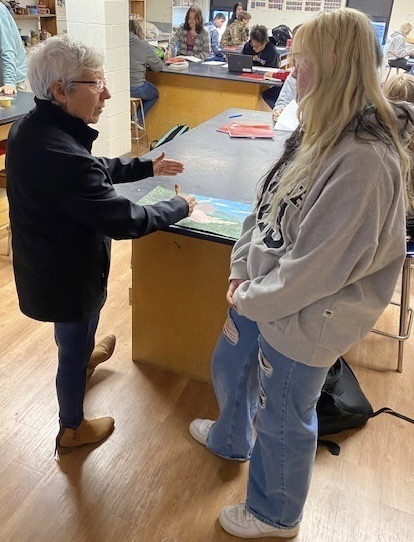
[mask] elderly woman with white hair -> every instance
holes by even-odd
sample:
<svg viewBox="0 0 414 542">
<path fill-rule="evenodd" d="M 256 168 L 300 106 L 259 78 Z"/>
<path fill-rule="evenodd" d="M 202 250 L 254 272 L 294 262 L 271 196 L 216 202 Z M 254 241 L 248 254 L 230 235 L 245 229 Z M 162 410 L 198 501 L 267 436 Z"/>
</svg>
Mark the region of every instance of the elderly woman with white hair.
<svg viewBox="0 0 414 542">
<path fill-rule="evenodd" d="M 7 168 L 11 228 L 13 232 L 13 266 L 21 311 L 30 318 L 53 323 L 58 352 L 58 367 L 56 384 L 59 407 L 60 430 L 56 439 L 56 448 L 59 453 L 66 453 L 82 445 L 102 442 L 111 432 L 115 423 L 111 417 L 88 420 L 84 418 L 83 405 L 87 377 L 99 362 L 109 358 L 115 345 L 113 337 L 94 349 L 94 340 L 100 313 L 107 297 L 107 283 L 110 264 L 110 239 L 126 239 L 137 238 L 167 226 L 191 214 L 196 202 L 194 197 L 181 195 L 180 187 L 176 184 L 176 196 L 169 200 L 146 206 L 140 206 L 117 194 L 112 184 L 138 180 L 157 175 L 175 175 L 183 171 L 183 163 L 165 158 L 165 152 L 153 160 L 97 158 L 91 154 L 92 144 L 99 133 L 87 125 L 97 123 L 110 95 L 103 73 L 103 57 L 93 49 L 62 36 L 51 38 L 37 48 L 29 59 L 28 77 L 35 96 L 36 107 L 13 126 L 8 139 Z"/>
<path fill-rule="evenodd" d="M 344 8 L 331 12 L 322 12 L 299 28 L 292 45 L 298 98 L 299 128 L 288 140 L 283 154 L 263 179 L 254 210 L 244 223 L 241 236 L 233 248 L 227 298 L 230 310 L 212 359 L 213 384 L 220 409 L 218 420 L 196 419 L 189 425 L 192 437 L 220 457 L 240 461 L 250 460 L 246 502 L 223 507 L 219 515 L 220 524 L 227 532 L 242 538 L 279 537 L 292 539 L 298 532 L 309 488 L 316 448 L 318 428 L 316 405 L 330 366 L 368 333 L 390 300 L 405 257 L 405 196 L 407 185 L 411 195 L 410 163 L 405 144 L 414 128 L 414 108 L 406 103 L 391 105 L 382 94 L 378 77 L 381 55 L 374 29 L 368 17 L 356 10 Z"/>
</svg>

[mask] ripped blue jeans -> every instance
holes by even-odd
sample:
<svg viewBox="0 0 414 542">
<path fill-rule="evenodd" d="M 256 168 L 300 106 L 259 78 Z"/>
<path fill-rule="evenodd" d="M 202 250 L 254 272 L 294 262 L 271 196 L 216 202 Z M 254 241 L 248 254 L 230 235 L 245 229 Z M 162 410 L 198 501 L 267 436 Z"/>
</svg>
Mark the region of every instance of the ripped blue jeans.
<svg viewBox="0 0 414 542">
<path fill-rule="evenodd" d="M 220 410 L 220 416 L 209 432 L 206 446 L 214 453 L 226 458 L 239 460 L 250 459 L 246 505 L 250 512 L 267 524 L 283 528 L 293 527 L 301 520 L 303 509 L 309 488 L 317 443 L 317 426 L 316 405 L 329 368 L 312 367 L 285 357 L 270 346 L 260 334 L 256 323 L 238 314 L 234 309 L 230 309 L 229 314 L 213 355 L 212 366 L 213 383 Z"/>
</svg>

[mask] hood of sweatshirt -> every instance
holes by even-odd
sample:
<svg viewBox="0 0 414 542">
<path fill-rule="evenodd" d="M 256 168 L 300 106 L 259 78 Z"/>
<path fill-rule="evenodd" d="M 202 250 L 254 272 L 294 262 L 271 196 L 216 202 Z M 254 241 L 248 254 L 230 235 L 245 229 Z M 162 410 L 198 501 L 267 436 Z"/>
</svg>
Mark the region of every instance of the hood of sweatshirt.
<svg viewBox="0 0 414 542">
<path fill-rule="evenodd" d="M 399 123 L 399 130 L 401 139 L 404 144 L 408 144 L 414 135 L 414 104 L 406 102 L 392 102 L 392 106 L 394 107 Z"/>
</svg>

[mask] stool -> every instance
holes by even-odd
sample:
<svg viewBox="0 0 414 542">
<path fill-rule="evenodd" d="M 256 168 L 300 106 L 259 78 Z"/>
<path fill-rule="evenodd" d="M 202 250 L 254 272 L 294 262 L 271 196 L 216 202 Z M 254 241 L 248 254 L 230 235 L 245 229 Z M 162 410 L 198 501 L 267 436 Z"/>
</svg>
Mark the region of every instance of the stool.
<svg viewBox="0 0 414 542">
<path fill-rule="evenodd" d="M 401 290 L 400 303 L 392 302 L 390 303 L 400 307 L 399 316 L 399 333 L 395 334 L 375 329 L 371 330 L 374 332 L 390 338 L 398 340 L 398 351 L 397 372 L 402 372 L 403 360 L 404 342 L 410 337 L 412 324 L 413 310 L 410 306 L 410 294 L 411 272 L 411 264 L 414 257 L 414 242 L 408 242 L 407 247 L 406 256 L 403 267 L 402 272 Z"/>
<path fill-rule="evenodd" d="M 131 97 L 130 100 L 131 118 L 131 122 L 134 126 L 135 133 L 135 137 L 131 138 L 136 141 L 137 147 L 137 154 L 139 157 L 139 141 L 144 138 L 146 139 L 147 147 L 149 146 L 148 141 L 148 137 L 146 127 L 146 123 L 145 116 L 142 99 L 140 98 L 135 98 Z M 139 122 L 138 111 L 140 111 L 142 122 Z"/>
<path fill-rule="evenodd" d="M 388 78 L 389 78 L 390 74 L 392 69 L 396 69 L 397 71 L 397 76 L 399 73 L 400 68 L 399 67 L 391 66 L 390 67 L 389 62 L 385 67 L 388 71 L 388 72 L 385 79 L 384 83 L 386 83 Z"/>
</svg>

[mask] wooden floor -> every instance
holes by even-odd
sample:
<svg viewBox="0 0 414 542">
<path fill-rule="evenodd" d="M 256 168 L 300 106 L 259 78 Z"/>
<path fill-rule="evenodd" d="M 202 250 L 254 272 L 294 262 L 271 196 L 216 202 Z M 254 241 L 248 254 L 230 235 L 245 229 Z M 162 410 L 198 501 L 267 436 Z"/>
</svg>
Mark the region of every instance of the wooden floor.
<svg viewBox="0 0 414 542">
<path fill-rule="evenodd" d="M 244 501 L 248 464 L 233 463 L 212 455 L 190 437 L 187 424 L 195 417 L 216 417 L 217 408 L 211 387 L 207 384 L 131 362 L 130 308 L 128 304 L 128 288 L 130 284 L 130 241 L 113 243 L 113 258 L 108 301 L 102 313 L 97 339 L 114 332 L 119 340 L 113 357 L 96 371 L 88 389 L 85 407 L 87 416 L 113 415 L 116 421 L 115 431 L 105 443 L 94 449 L 89 447 L 63 457 L 59 463 L 53 459 L 54 441 L 58 427 L 54 382 L 56 355 L 51 324 L 31 321 L 18 311 L 10 259 L 0 255 L 0 541 L 5 542 L 228 542 L 236 539 L 222 531 L 216 519 L 221 506 Z M 372 420 L 361 430 L 343 434 L 336 439 L 341 445 L 341 456 L 333 457 L 325 448 L 318 451 L 311 488 L 300 533 L 295 540 L 303 542 L 408 542 L 414 541 L 414 426 L 386 414 Z M 414 390 L 413 339 L 407 346 L 403 374 L 394 373 L 396 343 L 372 334 L 347 356 L 375 409 L 387 405 L 413 417 Z"/>
</svg>

